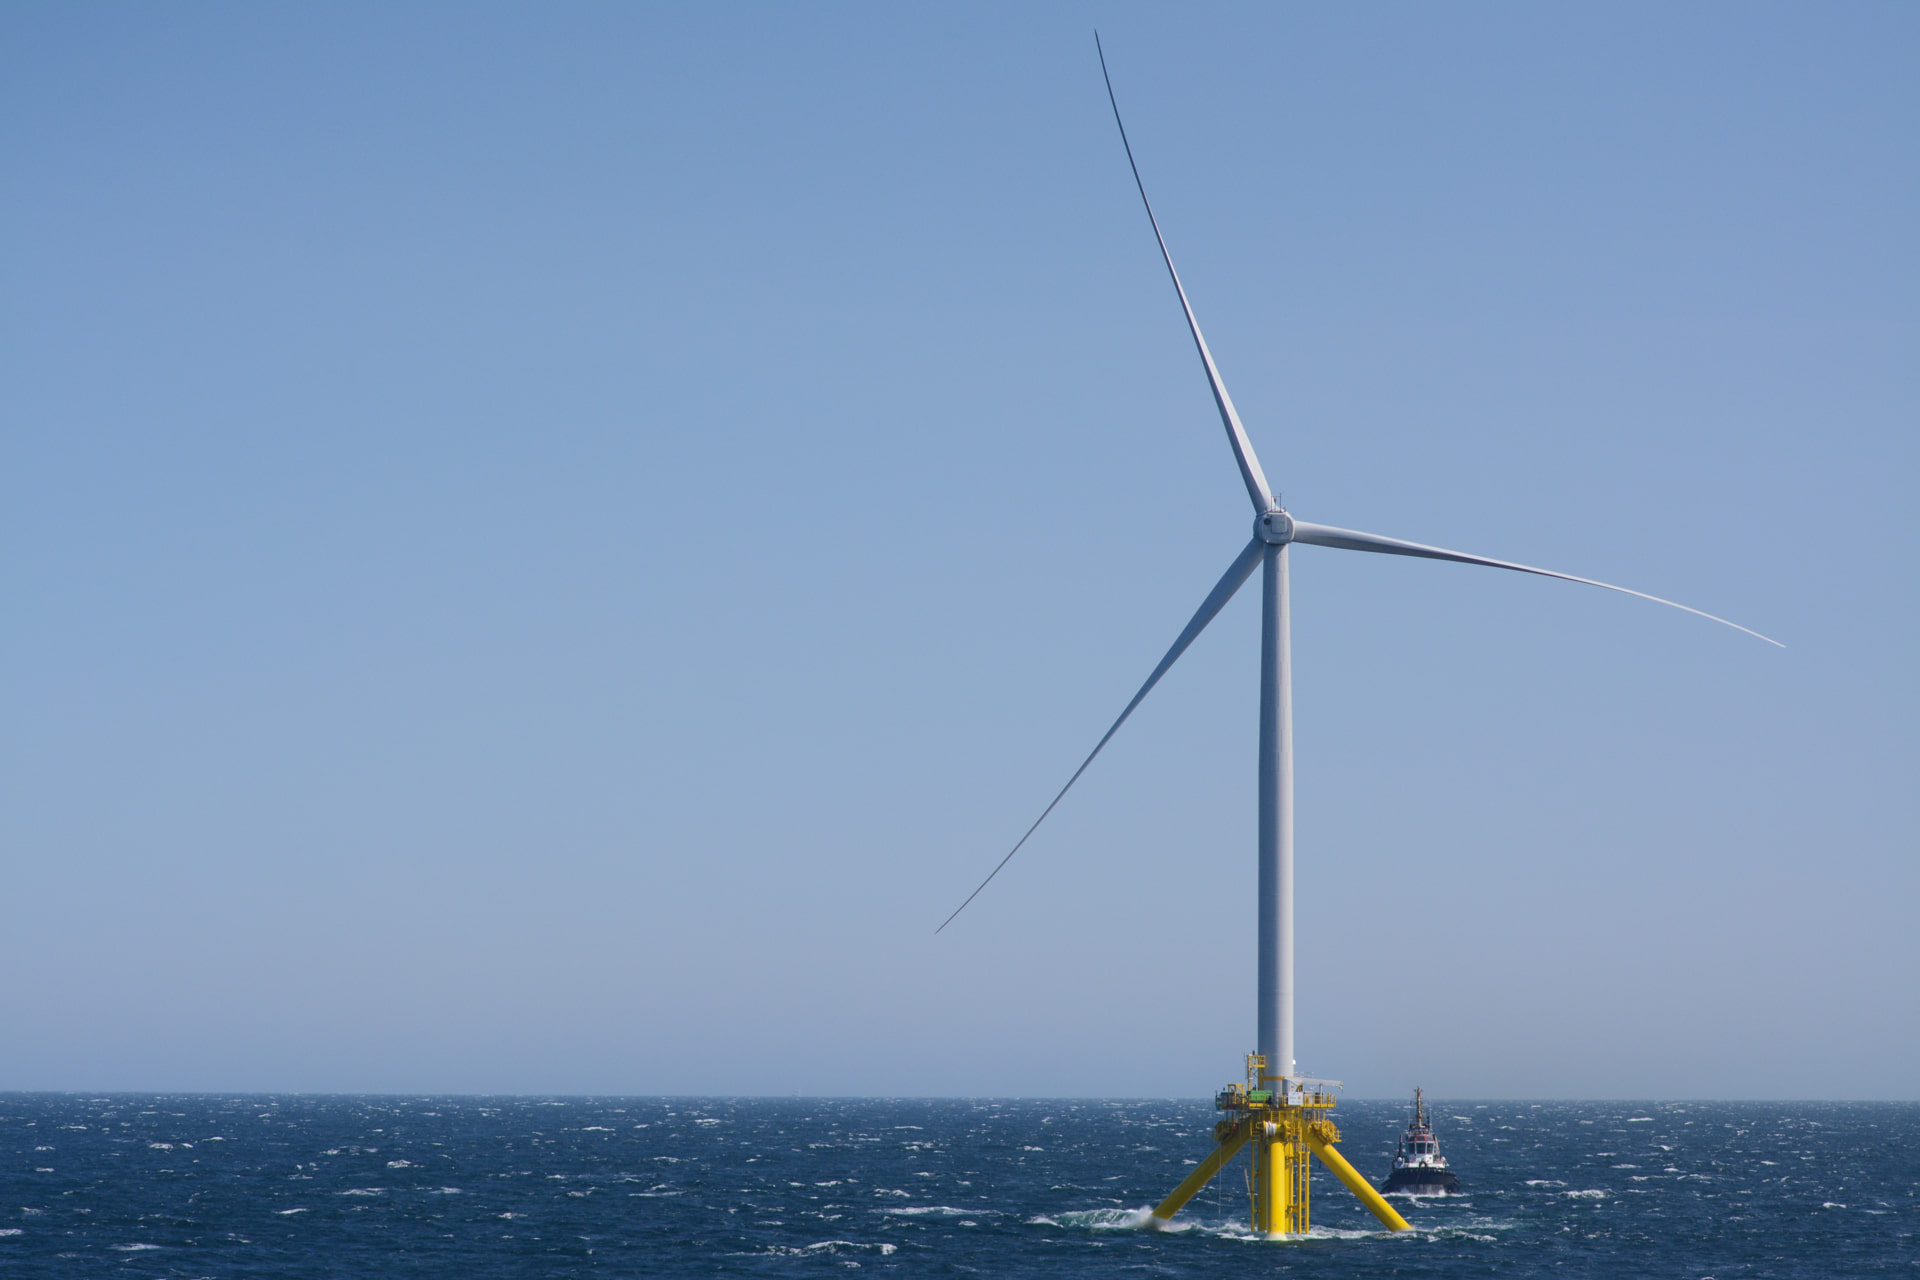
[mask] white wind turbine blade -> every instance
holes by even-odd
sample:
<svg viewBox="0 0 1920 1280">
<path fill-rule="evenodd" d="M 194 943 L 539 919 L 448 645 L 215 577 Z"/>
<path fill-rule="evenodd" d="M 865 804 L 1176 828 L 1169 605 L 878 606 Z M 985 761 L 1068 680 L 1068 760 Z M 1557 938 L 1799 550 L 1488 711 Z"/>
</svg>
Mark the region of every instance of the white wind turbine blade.
<svg viewBox="0 0 1920 1280">
<path fill-rule="evenodd" d="M 1051 812 L 1156 684 L 1234 595 L 1263 559 L 1265 546 L 1256 538 L 1248 544 L 1221 578 L 1166 654 L 1119 716 L 1041 814 L 988 876 L 935 932 L 940 932 L 960 914 L 1012 858 Z"/>
<path fill-rule="evenodd" d="M 1783 648 L 1783 644 L 1737 623 L 1676 602 L 1627 588 L 1565 573 L 1448 550 L 1392 538 L 1295 520 L 1293 527 L 1293 542 L 1350 550 L 1442 560 L 1504 569 L 1591 585 L 1626 594 L 1685 611 L 1732 628 Z"/>
<path fill-rule="evenodd" d="M 1133 174 L 1195 342 L 1256 514 L 1261 514 L 1274 509 L 1272 494 L 1254 451 L 1200 329 L 1150 205 L 1127 139 L 1097 33 L 1096 44 L 1116 121 Z"/>
</svg>

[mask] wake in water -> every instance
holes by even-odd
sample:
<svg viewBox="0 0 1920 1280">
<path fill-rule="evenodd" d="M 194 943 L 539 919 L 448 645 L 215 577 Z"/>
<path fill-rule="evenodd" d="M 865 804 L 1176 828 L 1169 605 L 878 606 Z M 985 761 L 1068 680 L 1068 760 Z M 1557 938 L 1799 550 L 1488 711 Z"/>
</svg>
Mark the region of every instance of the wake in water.
<svg viewBox="0 0 1920 1280">
<path fill-rule="evenodd" d="M 1380 1227 L 1356 1228 L 1315 1225 L 1303 1236 L 1270 1237 L 1254 1233 L 1246 1220 L 1211 1222 L 1183 1214 L 1167 1222 L 1155 1218 L 1150 1207 L 1134 1209 L 1099 1209 L 1062 1212 L 1056 1215 L 1037 1215 L 1026 1220 L 1031 1225 L 1090 1231 L 1139 1231 L 1174 1234 L 1190 1233 L 1204 1237 L 1253 1243 L 1293 1244 L 1323 1241 L 1373 1241 L 1389 1239 L 1465 1240 L 1491 1242 L 1498 1238 L 1493 1233 L 1511 1229 L 1515 1223 L 1479 1218 L 1438 1225 L 1415 1225 L 1407 1232 L 1392 1232 Z"/>
</svg>

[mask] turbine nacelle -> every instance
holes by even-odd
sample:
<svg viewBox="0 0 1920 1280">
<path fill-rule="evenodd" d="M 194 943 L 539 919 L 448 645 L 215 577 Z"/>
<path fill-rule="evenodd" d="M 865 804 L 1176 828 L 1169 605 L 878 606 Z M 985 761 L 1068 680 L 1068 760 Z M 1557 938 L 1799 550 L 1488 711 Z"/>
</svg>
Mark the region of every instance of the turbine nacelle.
<svg viewBox="0 0 1920 1280">
<path fill-rule="evenodd" d="M 1271 546 L 1282 546 L 1294 540 L 1295 526 L 1292 517 L 1282 508 L 1276 508 L 1260 515 L 1254 523 L 1254 536 L 1261 543 Z"/>
</svg>

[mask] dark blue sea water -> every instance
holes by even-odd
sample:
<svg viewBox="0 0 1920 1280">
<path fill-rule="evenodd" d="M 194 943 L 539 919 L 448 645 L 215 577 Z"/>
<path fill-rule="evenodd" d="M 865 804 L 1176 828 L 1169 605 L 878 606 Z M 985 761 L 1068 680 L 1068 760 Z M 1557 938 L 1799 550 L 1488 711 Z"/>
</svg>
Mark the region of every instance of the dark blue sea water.
<svg viewBox="0 0 1920 1280">
<path fill-rule="evenodd" d="M 1346 1276 L 1825 1277 L 1920 1273 L 1920 1104 L 1623 1104 L 1437 1103 L 1437 1132 L 1466 1192 L 1456 1199 L 1399 1203 L 1416 1231 L 1388 1236 L 1329 1175 L 1315 1174 L 1313 1235 L 1284 1244 L 1248 1238 L 1243 1158 L 1188 1208 L 1177 1231 L 1145 1232 L 1140 1219 L 1209 1147 L 1210 1106 L 1190 1101 L 815 1100 L 0 1095 L 0 1272 L 10 1277 L 449 1277 L 835 1275 L 855 1270 L 917 1276 Z M 1397 1104 L 1351 1102 L 1336 1111 L 1349 1159 L 1381 1180 L 1405 1113 Z"/>
</svg>

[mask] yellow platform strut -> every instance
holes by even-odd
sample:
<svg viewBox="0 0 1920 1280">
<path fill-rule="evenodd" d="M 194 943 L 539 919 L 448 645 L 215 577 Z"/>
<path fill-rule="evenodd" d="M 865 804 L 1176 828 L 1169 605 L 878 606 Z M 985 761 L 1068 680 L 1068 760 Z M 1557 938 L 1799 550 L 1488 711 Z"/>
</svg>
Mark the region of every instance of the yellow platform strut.
<svg viewBox="0 0 1920 1280">
<path fill-rule="evenodd" d="M 1336 1105 L 1330 1093 L 1264 1075 L 1265 1062 L 1256 1054 L 1248 1056 L 1247 1085 L 1230 1085 L 1216 1097 L 1216 1106 L 1230 1115 L 1215 1125 L 1216 1150 L 1153 1210 L 1155 1223 L 1168 1222 L 1245 1144 L 1253 1146 L 1253 1167 L 1250 1187 L 1253 1230 L 1263 1236 L 1303 1235 L 1310 1227 L 1310 1153 L 1320 1159 L 1390 1231 L 1409 1230 L 1409 1225 L 1334 1148 L 1341 1135 L 1325 1114 Z"/>
<path fill-rule="evenodd" d="M 1248 1141 L 1249 1120 L 1221 1123 L 1232 1126 L 1230 1131 L 1211 1154 L 1155 1208 L 1153 1215 L 1156 1220 L 1163 1223 L 1171 1219 L 1190 1199 L 1207 1185 L 1215 1175 Z"/>
</svg>

